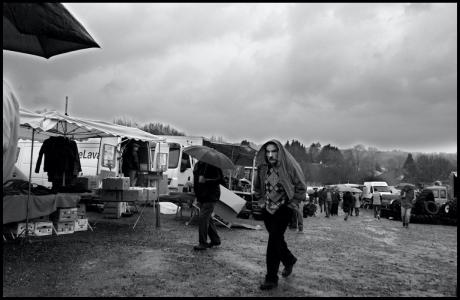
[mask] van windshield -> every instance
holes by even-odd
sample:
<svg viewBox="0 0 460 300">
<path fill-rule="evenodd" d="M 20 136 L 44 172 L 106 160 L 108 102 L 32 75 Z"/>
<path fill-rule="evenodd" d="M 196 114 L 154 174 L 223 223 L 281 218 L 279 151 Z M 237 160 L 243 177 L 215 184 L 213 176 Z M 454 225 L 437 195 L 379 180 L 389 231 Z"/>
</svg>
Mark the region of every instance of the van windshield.
<svg viewBox="0 0 460 300">
<path fill-rule="evenodd" d="M 170 147 L 169 154 L 169 163 L 168 167 L 169 169 L 173 169 L 177 168 L 179 162 L 180 148 L 178 147 Z"/>
<path fill-rule="evenodd" d="M 374 191 L 379 192 L 391 192 L 390 188 L 387 186 L 374 186 L 373 185 Z"/>
</svg>

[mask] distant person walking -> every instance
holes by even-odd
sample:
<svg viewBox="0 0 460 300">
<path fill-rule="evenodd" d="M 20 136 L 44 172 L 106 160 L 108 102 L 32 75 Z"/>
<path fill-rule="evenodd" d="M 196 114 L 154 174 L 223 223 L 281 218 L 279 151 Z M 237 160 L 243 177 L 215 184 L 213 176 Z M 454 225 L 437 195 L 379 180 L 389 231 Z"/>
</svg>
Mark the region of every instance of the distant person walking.
<svg viewBox="0 0 460 300">
<path fill-rule="evenodd" d="M 346 191 L 343 197 L 343 203 L 342 207 L 345 214 L 344 220 L 347 221 L 349 215 L 351 215 L 353 209 L 354 203 L 354 199 L 350 191 Z"/>
<path fill-rule="evenodd" d="M 333 191 L 330 189 L 326 189 L 325 206 L 326 217 L 329 218 L 331 215 L 332 204 L 333 198 Z"/>
<path fill-rule="evenodd" d="M 314 188 L 313 197 L 313 202 L 314 204 L 318 204 L 319 197 L 319 193 L 317 188 Z"/>
<path fill-rule="evenodd" d="M 217 232 L 216 226 L 212 218 L 212 214 L 214 210 L 216 203 L 220 198 L 220 184 L 225 184 L 223 174 L 221 169 L 201 161 L 198 161 L 195 165 L 193 172 L 194 178 L 194 189 L 197 201 L 200 207 L 199 216 L 199 245 L 193 247 L 193 249 L 198 251 L 205 250 L 214 246 L 218 246 L 221 244 L 221 240 Z M 210 239 L 210 243 L 207 242 L 208 235 Z"/>
<path fill-rule="evenodd" d="M 359 211 L 361 204 L 359 193 L 355 192 L 353 194 L 354 200 L 354 204 L 355 216 L 359 216 Z"/>
<path fill-rule="evenodd" d="M 376 192 L 375 191 L 372 195 L 372 203 L 374 210 L 374 218 L 376 218 L 379 220 L 380 220 L 381 202 L 381 197 L 380 193 Z"/>
<path fill-rule="evenodd" d="M 401 196 L 401 219 L 404 227 L 408 228 L 409 226 L 411 211 L 416 198 L 414 188 L 410 186 L 406 186 L 403 190 L 403 192 Z"/>
<path fill-rule="evenodd" d="M 331 215 L 336 216 L 338 215 L 338 209 L 340 200 L 340 196 L 338 191 L 334 191 L 332 194 L 332 200 Z"/>
<path fill-rule="evenodd" d="M 320 190 L 319 195 L 318 203 L 320 208 L 320 212 L 322 213 L 324 208 L 325 211 L 325 209 L 324 205 L 325 207 L 326 195 L 326 189 L 324 188 Z"/>
<path fill-rule="evenodd" d="M 255 199 L 263 209 L 263 218 L 265 226 L 269 234 L 266 255 L 266 263 L 267 271 L 264 282 L 260 285 L 260 289 L 267 290 L 277 287 L 278 283 L 278 271 L 281 262 L 285 266 L 282 274 L 283 278 L 289 276 L 297 259 L 290 251 L 284 238 L 284 234 L 286 230 L 294 212 L 299 209 L 299 202 L 306 200 L 306 189 L 305 178 L 299 164 L 294 158 L 282 145 L 278 140 L 270 140 L 261 147 L 256 157 L 257 173 L 254 184 Z"/>
</svg>

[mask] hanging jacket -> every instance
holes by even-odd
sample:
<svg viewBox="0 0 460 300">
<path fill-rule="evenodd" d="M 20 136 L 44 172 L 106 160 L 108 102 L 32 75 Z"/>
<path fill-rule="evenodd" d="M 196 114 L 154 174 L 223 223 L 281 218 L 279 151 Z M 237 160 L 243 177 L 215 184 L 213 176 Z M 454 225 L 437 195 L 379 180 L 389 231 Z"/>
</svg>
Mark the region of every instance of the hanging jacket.
<svg viewBox="0 0 460 300">
<path fill-rule="evenodd" d="M 39 173 L 42 158 L 44 158 L 43 170 L 50 175 L 66 173 L 77 175 L 82 170 L 81 167 L 80 159 L 76 142 L 65 137 L 59 136 L 57 137 L 50 137 L 49 139 L 45 140 L 39 152 L 39 154 L 35 169 L 35 173 Z"/>
</svg>

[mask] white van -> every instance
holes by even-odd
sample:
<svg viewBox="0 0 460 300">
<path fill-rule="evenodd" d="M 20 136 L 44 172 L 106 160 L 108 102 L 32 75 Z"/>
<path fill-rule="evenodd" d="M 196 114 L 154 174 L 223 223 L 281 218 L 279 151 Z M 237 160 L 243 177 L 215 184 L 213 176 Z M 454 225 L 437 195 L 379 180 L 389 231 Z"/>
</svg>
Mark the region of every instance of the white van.
<svg viewBox="0 0 460 300">
<path fill-rule="evenodd" d="M 391 190 L 388 185 L 387 182 L 383 181 L 371 181 L 367 182 L 364 182 L 363 186 L 364 186 L 362 195 L 362 199 L 371 200 L 373 192 L 377 192 L 381 195 L 388 194 L 392 194 Z"/>
<path fill-rule="evenodd" d="M 183 149 L 188 146 L 195 145 L 203 145 L 204 138 L 199 136 L 181 136 L 159 135 L 157 136 L 165 138 L 169 146 L 169 159 L 168 168 L 165 173 L 168 178 L 168 188 L 170 192 L 178 192 L 191 191 L 191 187 L 193 186 L 193 169 L 196 159 L 183 152 Z"/>
<path fill-rule="evenodd" d="M 122 137 L 104 137 L 102 138 L 91 138 L 85 141 L 77 141 L 77 145 L 80 161 L 82 171 L 77 175 L 82 176 L 95 176 L 101 174 L 101 171 L 106 171 L 106 174 L 118 174 L 121 170 L 120 164 Z M 168 160 L 169 145 L 165 142 L 137 142 L 141 145 L 139 158 L 141 166 L 141 171 L 154 171 L 159 172 L 166 171 Z M 16 164 L 17 172 L 29 176 L 32 144 L 30 140 L 20 140 L 18 142 L 18 154 Z M 43 159 L 40 166 L 39 173 L 35 173 L 35 170 L 39 152 L 43 143 L 35 140 L 33 148 L 31 182 L 51 188 L 52 183 L 48 181 L 48 173 L 43 171 Z"/>
</svg>

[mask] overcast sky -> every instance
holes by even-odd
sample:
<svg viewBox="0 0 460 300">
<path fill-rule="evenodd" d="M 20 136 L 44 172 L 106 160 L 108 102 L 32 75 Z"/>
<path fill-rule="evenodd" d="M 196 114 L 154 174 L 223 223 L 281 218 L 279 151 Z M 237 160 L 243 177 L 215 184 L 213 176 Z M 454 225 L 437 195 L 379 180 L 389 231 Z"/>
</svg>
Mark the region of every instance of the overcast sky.
<svg viewBox="0 0 460 300">
<path fill-rule="evenodd" d="M 221 137 L 228 142 L 239 142 L 246 139 L 259 145 L 272 137 L 284 142 L 295 138 L 307 147 L 314 142 L 346 148 L 359 144 L 385 150 L 398 150 L 414 152 L 457 152 L 457 4 L 347 3 L 314 4 L 256 3 L 249 4 L 214 3 L 72 3 L 63 5 L 80 21 L 101 47 L 82 50 L 46 59 L 16 52 L 3 51 L 3 76 L 19 96 L 21 107 L 65 111 L 65 96 L 69 97 L 68 115 L 107 121 L 123 118 L 142 124 L 160 122 L 192 136 Z"/>
</svg>

